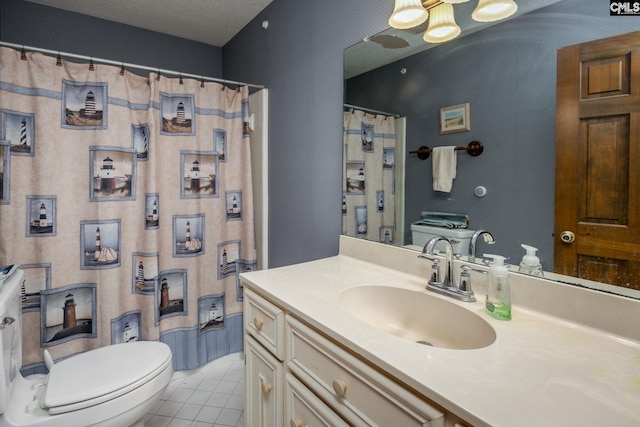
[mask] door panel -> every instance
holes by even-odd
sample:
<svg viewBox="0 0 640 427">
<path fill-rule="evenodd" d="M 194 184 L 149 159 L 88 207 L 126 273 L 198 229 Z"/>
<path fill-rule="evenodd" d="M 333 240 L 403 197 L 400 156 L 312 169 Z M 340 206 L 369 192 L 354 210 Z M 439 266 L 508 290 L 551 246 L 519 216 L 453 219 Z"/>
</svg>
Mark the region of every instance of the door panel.
<svg viewBox="0 0 640 427">
<path fill-rule="evenodd" d="M 554 268 L 555 272 L 640 290 L 640 147 L 640 31 L 563 48 L 558 51 L 557 107 L 556 114 L 556 183 Z M 575 242 L 563 243 L 559 238 L 564 230 L 575 232 Z"/>
</svg>

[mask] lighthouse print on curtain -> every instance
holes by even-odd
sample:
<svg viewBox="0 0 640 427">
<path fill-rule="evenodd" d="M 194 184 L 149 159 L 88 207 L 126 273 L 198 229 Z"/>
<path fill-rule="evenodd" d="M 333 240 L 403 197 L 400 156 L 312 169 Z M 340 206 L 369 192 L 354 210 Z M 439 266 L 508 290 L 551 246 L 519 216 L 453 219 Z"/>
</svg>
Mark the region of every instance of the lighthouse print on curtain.
<svg viewBox="0 0 640 427">
<path fill-rule="evenodd" d="M 248 130 L 248 89 L 155 75 L 144 77 L 121 71 L 119 67 L 61 62 L 40 53 L 28 53 L 23 61 L 16 50 L 0 47 L 0 264 L 17 264 L 26 272 L 22 290 L 23 326 L 23 369 L 26 374 L 44 371 L 42 348 L 47 348 L 55 360 L 101 346 L 144 340 L 160 340 L 172 347 L 175 369 L 190 369 L 231 352 L 242 351 L 242 294 L 238 274 L 256 268 Z"/>
</svg>

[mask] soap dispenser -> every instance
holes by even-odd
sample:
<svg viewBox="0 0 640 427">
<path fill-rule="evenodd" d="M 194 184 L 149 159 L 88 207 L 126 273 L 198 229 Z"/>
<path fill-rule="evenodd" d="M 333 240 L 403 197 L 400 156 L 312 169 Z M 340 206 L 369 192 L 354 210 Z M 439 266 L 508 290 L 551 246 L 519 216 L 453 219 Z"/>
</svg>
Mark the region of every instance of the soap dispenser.
<svg viewBox="0 0 640 427">
<path fill-rule="evenodd" d="M 505 257 L 498 255 L 484 254 L 484 258 L 491 258 L 495 261 L 491 265 L 487 278 L 487 291 L 485 303 L 485 309 L 488 314 L 497 319 L 506 320 L 511 319 L 511 291 L 508 268 L 504 265 Z"/>
<path fill-rule="evenodd" d="M 521 244 L 521 247 L 525 249 L 526 253 L 523 257 L 521 262 L 519 266 L 518 272 L 538 277 L 543 277 L 543 272 L 541 264 L 539 259 L 536 255 L 537 248 L 525 244 Z"/>
</svg>

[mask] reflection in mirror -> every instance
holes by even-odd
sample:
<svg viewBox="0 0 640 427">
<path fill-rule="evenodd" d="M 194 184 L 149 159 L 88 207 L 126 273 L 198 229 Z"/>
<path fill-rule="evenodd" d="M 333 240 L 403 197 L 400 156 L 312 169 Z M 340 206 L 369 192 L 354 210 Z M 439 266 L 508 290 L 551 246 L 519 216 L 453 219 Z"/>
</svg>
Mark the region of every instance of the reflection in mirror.
<svg viewBox="0 0 640 427">
<path fill-rule="evenodd" d="M 522 244 L 535 246 L 547 278 L 601 289 L 640 299 L 640 278 L 636 275 L 623 285 L 614 287 L 554 274 L 554 245 L 561 244 L 555 233 L 556 108 L 557 54 L 560 48 L 637 30 L 637 21 L 609 15 L 608 5 L 578 0 L 545 1 L 545 7 L 532 11 L 531 4 L 541 2 L 518 0 L 519 13 L 510 19 L 485 28 L 465 30 L 463 10 L 456 8 L 456 19 L 463 28 L 462 35 L 451 41 L 436 45 L 417 53 L 407 54 L 408 47 L 393 49 L 376 46 L 383 52 L 382 67 L 375 68 L 375 43 L 365 41 L 345 51 L 345 102 L 352 105 L 395 114 L 406 119 L 406 151 L 413 151 L 420 147 L 463 146 L 474 140 L 481 141 L 485 149 L 481 157 L 457 153 L 456 175 L 450 192 L 433 191 L 432 158 L 421 160 L 416 155 L 407 155 L 404 171 L 404 200 L 395 200 L 396 207 L 404 210 L 401 220 L 396 222 L 394 244 L 411 245 L 411 224 L 419 220 L 423 211 L 458 213 L 469 215 L 469 230 L 489 230 L 496 239 L 492 247 L 478 243 L 477 253 L 490 252 L 506 256 L 510 264 L 517 267 L 525 253 Z M 441 108 L 469 103 L 468 130 L 452 133 L 441 133 Z M 417 31 L 387 30 L 397 37 L 415 38 Z M 347 210 L 346 216 L 356 222 L 355 212 Z M 379 232 L 365 236 L 379 242 Z M 473 191 L 479 187 L 485 190 L 482 198 Z M 363 44 L 369 49 L 362 61 Z M 393 52 L 399 59 L 393 62 Z M 365 64 L 361 69 L 353 64 Z M 426 45 L 419 34 L 420 44 Z"/>
</svg>

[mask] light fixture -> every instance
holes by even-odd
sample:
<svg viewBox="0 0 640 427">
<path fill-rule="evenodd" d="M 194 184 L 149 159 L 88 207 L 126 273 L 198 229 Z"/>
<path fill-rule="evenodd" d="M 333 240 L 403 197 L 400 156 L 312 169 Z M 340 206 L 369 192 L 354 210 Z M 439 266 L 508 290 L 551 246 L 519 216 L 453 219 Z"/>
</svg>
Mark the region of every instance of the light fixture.
<svg viewBox="0 0 640 427">
<path fill-rule="evenodd" d="M 401 29 L 408 29 L 419 25 L 426 21 L 429 15 L 427 10 L 423 6 L 421 0 L 395 0 L 394 10 L 389 19 L 389 25 L 394 28 Z"/>
<path fill-rule="evenodd" d="M 461 29 L 455 22 L 453 5 L 467 2 L 470 0 L 395 0 L 394 10 L 389 19 L 389 26 L 398 29 L 408 29 L 416 27 L 423 23 L 431 15 L 428 27 L 423 37 L 425 41 L 432 43 L 440 43 L 453 39 L 461 33 Z M 474 20 L 480 22 L 489 22 L 504 19 L 514 14 L 518 7 L 514 0 L 478 0 L 478 4 L 472 14 Z"/>
<path fill-rule="evenodd" d="M 479 22 L 488 22 L 500 20 L 509 17 L 517 11 L 517 4 L 512 0 L 479 0 L 478 5 L 471 15 L 473 19 Z"/>
<path fill-rule="evenodd" d="M 443 2 L 434 7 L 431 11 L 428 28 L 424 34 L 423 38 L 426 42 L 435 43 L 441 43 L 452 39 L 456 37 L 461 33 L 461 28 L 455 23 L 453 5 L 448 2 Z"/>
</svg>

